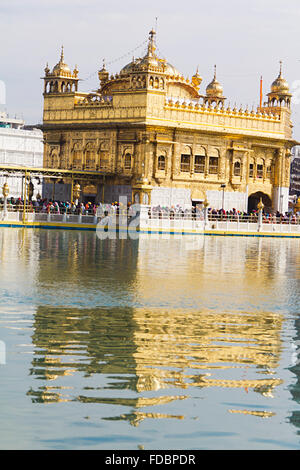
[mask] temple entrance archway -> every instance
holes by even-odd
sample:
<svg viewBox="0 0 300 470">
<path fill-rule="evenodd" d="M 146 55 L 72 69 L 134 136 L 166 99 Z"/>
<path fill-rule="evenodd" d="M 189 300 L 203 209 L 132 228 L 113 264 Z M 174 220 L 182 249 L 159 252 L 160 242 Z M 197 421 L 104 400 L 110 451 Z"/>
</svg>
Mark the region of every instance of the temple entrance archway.
<svg viewBox="0 0 300 470">
<path fill-rule="evenodd" d="M 251 194 L 248 199 L 248 212 L 252 212 L 253 210 L 257 210 L 257 206 L 261 198 L 264 205 L 264 209 L 269 212 L 272 208 L 272 202 L 269 196 L 266 194 L 262 192 L 257 192 L 252 194 Z"/>
</svg>

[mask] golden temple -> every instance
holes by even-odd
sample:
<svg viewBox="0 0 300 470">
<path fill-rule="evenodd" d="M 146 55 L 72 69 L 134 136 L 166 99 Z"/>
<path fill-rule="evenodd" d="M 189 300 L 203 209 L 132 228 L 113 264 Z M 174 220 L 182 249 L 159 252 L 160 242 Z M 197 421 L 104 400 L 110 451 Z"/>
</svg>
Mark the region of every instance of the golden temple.
<svg viewBox="0 0 300 470">
<path fill-rule="evenodd" d="M 114 75 L 110 75 L 104 63 L 99 73 L 99 88 L 93 92 L 78 92 L 79 74 L 77 66 L 72 71 L 65 62 L 63 49 L 59 61 L 52 69 L 45 67 L 43 124 L 44 138 L 44 167 L 100 173 L 98 182 L 78 179 L 77 183 L 81 184 L 81 200 L 112 202 L 123 196 L 135 202 L 156 205 L 189 205 L 201 203 L 206 197 L 211 207 L 229 209 L 234 208 L 244 211 L 253 210 L 261 198 L 266 208 L 285 212 L 288 208 L 291 148 L 296 144 L 292 137 L 291 108 L 291 95 L 288 84 L 282 75 L 282 65 L 264 104 L 261 99 L 257 111 L 227 106 L 222 86 L 218 81 L 215 66 L 213 79 L 206 88 L 205 92 L 201 92 L 202 78 L 197 70 L 191 79 L 185 77 L 172 65 L 157 55 L 155 37 L 157 32 L 150 30 L 146 54 L 140 58 L 135 58 Z M 60 197 L 64 199 L 72 198 L 69 178 L 61 178 Z M 51 188 L 45 185 L 45 196 L 52 194 Z"/>
</svg>

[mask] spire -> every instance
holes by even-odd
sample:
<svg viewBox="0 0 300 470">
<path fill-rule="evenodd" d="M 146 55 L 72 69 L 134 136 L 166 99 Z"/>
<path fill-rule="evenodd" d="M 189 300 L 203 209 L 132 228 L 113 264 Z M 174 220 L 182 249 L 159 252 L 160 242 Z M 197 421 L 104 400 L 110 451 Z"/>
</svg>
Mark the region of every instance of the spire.
<svg viewBox="0 0 300 470">
<path fill-rule="evenodd" d="M 214 65 L 214 81 L 216 81 L 216 65 Z"/>
<path fill-rule="evenodd" d="M 105 57 L 104 59 L 103 57 L 103 60 L 102 71 L 106 71 Z"/>
<path fill-rule="evenodd" d="M 154 38 L 156 33 L 154 29 L 152 29 L 149 33 L 148 53 L 148 56 L 154 56 L 155 54 L 156 47 L 155 44 L 155 40 Z"/>
<path fill-rule="evenodd" d="M 197 66 L 196 72 L 192 77 L 192 84 L 198 89 L 202 81 L 202 78 L 199 73 L 199 66 Z"/>
<path fill-rule="evenodd" d="M 260 108 L 262 107 L 263 91 L 263 79 L 261 75 L 260 82 Z"/>
<path fill-rule="evenodd" d="M 282 78 L 282 60 L 279 61 L 280 65 L 280 68 L 278 77 L 281 78 Z"/>
<path fill-rule="evenodd" d="M 98 72 L 98 76 L 100 81 L 101 86 L 102 85 L 108 81 L 109 75 L 108 71 L 106 69 L 105 59 L 103 57 L 103 64 L 102 69 Z"/>
<path fill-rule="evenodd" d="M 64 61 L 64 47 L 62 44 L 61 51 L 61 57 L 60 60 L 62 64 Z"/>
</svg>

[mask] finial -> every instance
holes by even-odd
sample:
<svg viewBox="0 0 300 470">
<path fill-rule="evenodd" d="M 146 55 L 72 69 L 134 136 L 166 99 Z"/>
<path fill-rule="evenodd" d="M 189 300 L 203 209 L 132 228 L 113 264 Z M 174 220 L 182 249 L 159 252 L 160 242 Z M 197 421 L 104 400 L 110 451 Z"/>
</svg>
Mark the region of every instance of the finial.
<svg viewBox="0 0 300 470">
<path fill-rule="evenodd" d="M 279 77 L 283 76 L 282 75 L 282 60 L 279 61 L 280 65 Z"/>
<path fill-rule="evenodd" d="M 62 44 L 61 51 L 61 62 L 65 61 L 64 60 L 64 47 Z"/>
<path fill-rule="evenodd" d="M 214 65 L 214 80 L 216 80 L 216 65 Z"/>
<path fill-rule="evenodd" d="M 155 51 L 156 47 L 155 46 L 155 42 L 154 37 L 156 33 L 154 29 L 152 29 L 149 33 L 149 38 L 148 51 L 148 55 L 153 55 Z"/>
</svg>

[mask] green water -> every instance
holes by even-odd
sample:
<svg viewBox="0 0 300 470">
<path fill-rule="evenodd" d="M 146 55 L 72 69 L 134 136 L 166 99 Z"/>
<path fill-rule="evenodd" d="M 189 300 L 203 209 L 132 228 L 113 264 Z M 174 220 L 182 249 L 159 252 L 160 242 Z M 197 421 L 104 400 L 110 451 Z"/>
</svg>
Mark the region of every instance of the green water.
<svg viewBox="0 0 300 470">
<path fill-rule="evenodd" d="M 134 240 L 99 240 L 94 232 L 18 229 L 0 230 L 1 281 L 0 338 L 6 353 L 0 365 L 0 404 L 1 408 L 0 449 L 137 449 L 142 446 L 146 449 L 300 449 L 300 374 L 298 344 L 300 340 L 300 240 L 243 237 L 153 238 Z"/>
</svg>

